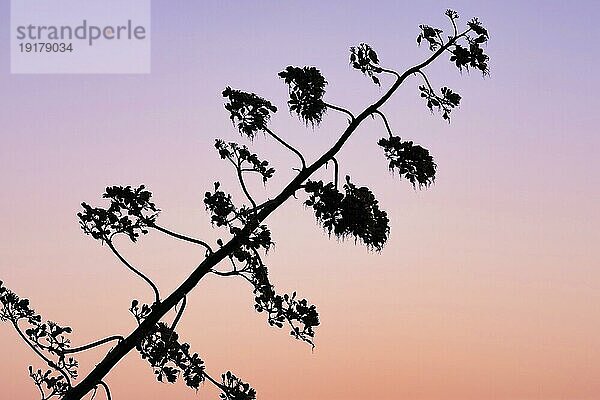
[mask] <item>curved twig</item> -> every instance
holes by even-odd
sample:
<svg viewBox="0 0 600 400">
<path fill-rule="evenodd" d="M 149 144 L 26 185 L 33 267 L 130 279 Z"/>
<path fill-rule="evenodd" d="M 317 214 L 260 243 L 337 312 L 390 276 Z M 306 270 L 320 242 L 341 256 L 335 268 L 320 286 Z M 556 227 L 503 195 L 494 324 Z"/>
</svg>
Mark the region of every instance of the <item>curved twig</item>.
<svg viewBox="0 0 600 400">
<path fill-rule="evenodd" d="M 170 327 L 171 331 L 171 336 L 172 336 L 174 330 L 178 323 L 181 318 L 186 306 L 187 302 L 187 296 L 184 296 L 181 303 L 181 307 L 178 312 Z M 171 338 L 170 336 L 168 342 L 170 342 Z"/>
<path fill-rule="evenodd" d="M 235 168 L 237 164 L 236 163 L 230 155 L 227 155 L 226 158 Z M 239 157 L 238 160 L 239 162 Z"/>
<path fill-rule="evenodd" d="M 268 128 L 265 127 L 265 131 L 272 137 L 281 144 L 288 149 L 296 154 L 300 160 L 302 164 L 302 168 L 306 170 L 306 163 L 304 158 L 302 154 L 297 150 L 279 137 Z"/>
<path fill-rule="evenodd" d="M 205 372 L 203 372 L 204 375 L 211 383 L 224 392 L 227 392 L 227 388 L 223 385 L 219 383 L 209 375 Z"/>
<path fill-rule="evenodd" d="M 236 270 L 224 272 L 212 269 L 211 270 L 210 272 L 218 276 L 225 277 L 236 276 L 240 276 L 246 280 L 248 282 L 253 285 L 255 285 L 254 284 L 250 278 L 248 278 L 243 272 L 245 271 L 240 271 Z"/>
<path fill-rule="evenodd" d="M 415 74 L 420 74 L 424 80 L 430 90 L 431 91 L 435 93 L 435 92 L 428 79 L 426 75 L 419 69 L 415 71 Z"/>
<path fill-rule="evenodd" d="M 334 181 L 335 189 L 338 189 L 339 173 L 339 165 L 337 160 L 335 157 L 331 157 L 331 159 L 334 164 Z"/>
<path fill-rule="evenodd" d="M 391 74 L 395 75 L 397 78 L 401 78 L 400 77 L 399 73 L 393 70 L 384 68 L 380 66 L 373 65 L 373 67 L 378 69 L 382 72 Z"/>
<path fill-rule="evenodd" d="M 446 46 L 444 46 L 444 51 L 450 53 L 448 54 L 454 55 L 454 53 L 449 49 L 450 45 L 452 45 L 458 41 L 458 39 L 462 38 L 463 37 L 467 37 L 468 33 L 472 31 L 473 30 L 469 28 L 469 29 L 461 33 L 461 34 L 457 36 L 456 37 L 457 33 L 456 31 L 455 34 L 454 38 L 448 42 Z"/>
<path fill-rule="evenodd" d="M 444 41 L 439 32 L 436 32 L 436 34 L 437 36 L 440 41 L 440 45 L 441 47 L 445 45 Z"/>
<path fill-rule="evenodd" d="M 107 400 L 112 400 L 112 399 L 109 387 L 108 386 L 105 382 L 101 381 L 99 381 L 98 384 L 104 388 L 107 398 Z"/>
<path fill-rule="evenodd" d="M 235 270 L 224 272 L 212 269 L 211 270 L 210 272 L 214 273 L 216 275 L 224 277 L 235 276 L 239 275 L 239 271 Z"/>
<path fill-rule="evenodd" d="M 167 359 L 167 355 L 171 341 L 173 337 L 175 328 L 177 325 L 185 309 L 185 308 L 187 301 L 187 296 L 184 296 L 182 300 L 181 307 L 171 325 L 169 337 L 165 343 L 164 355 L 161 361 L 161 365 L 165 365 L 164 364 Z"/>
<path fill-rule="evenodd" d="M 149 284 L 154 292 L 156 302 L 159 303 L 160 301 L 160 295 L 157 286 L 145 275 L 141 272 L 135 268 L 121 256 L 121 255 L 116 249 L 110 240 L 107 240 L 106 242 L 110 249 L 125 266 Z"/>
<path fill-rule="evenodd" d="M 47 400 L 47 399 L 43 390 L 42 387 L 41 383 L 34 382 L 36 387 L 37 387 L 38 391 L 40 392 L 41 400 Z"/>
<path fill-rule="evenodd" d="M 387 119 L 383 113 L 378 110 L 374 110 L 374 112 L 372 113 L 379 115 L 382 119 L 386 128 L 387 131 L 390 137 L 393 137 L 393 135 L 389 124 Z"/>
<path fill-rule="evenodd" d="M 267 200 L 261 204 L 257 205 L 257 208 L 256 206 L 255 211 L 257 211 L 266 206 L 273 200 L 269 199 Z"/>
<path fill-rule="evenodd" d="M 449 14 L 448 17 L 450 20 L 452 24 L 454 33 L 454 37 L 456 37 L 458 34 L 458 30 L 455 22 L 455 18 L 452 18 Z"/>
<path fill-rule="evenodd" d="M 94 342 L 89 344 L 73 348 L 71 348 L 64 350 L 64 354 L 70 354 L 88 350 L 90 349 L 115 340 L 121 341 L 125 338 L 119 335 L 114 335 Z"/>
<path fill-rule="evenodd" d="M 236 166 L 236 170 L 238 178 L 241 188 L 245 195 L 252 205 L 254 210 L 255 210 L 257 206 L 256 203 L 248 191 L 244 181 L 240 163 L 238 162 Z"/>
<path fill-rule="evenodd" d="M 148 226 L 161 232 L 178 239 L 192 243 L 200 245 L 206 248 L 209 253 L 213 253 L 212 248 L 205 242 L 201 240 L 171 231 L 154 223 Z"/>
<path fill-rule="evenodd" d="M 355 120 L 355 116 L 350 111 L 338 106 L 333 105 L 326 102 L 323 102 L 323 104 L 327 107 L 332 109 L 346 114 L 350 116 L 351 120 Z"/>
</svg>

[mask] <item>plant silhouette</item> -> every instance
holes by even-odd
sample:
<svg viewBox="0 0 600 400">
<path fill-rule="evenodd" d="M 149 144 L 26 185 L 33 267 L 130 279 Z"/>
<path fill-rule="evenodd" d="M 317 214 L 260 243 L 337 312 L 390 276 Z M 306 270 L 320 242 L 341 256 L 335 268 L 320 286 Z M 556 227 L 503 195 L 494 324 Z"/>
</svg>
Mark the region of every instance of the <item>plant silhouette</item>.
<svg viewBox="0 0 600 400">
<path fill-rule="evenodd" d="M 304 205 L 314 211 L 317 221 L 328 234 L 341 238 L 351 238 L 378 252 L 385 246 L 390 230 L 388 217 L 369 188 L 353 183 L 347 175 L 343 184 L 339 182 L 339 165 L 335 157 L 346 142 L 368 117 L 381 118 L 386 135 L 378 141 L 389 164 L 389 168 L 417 188 L 427 187 L 434 182 L 437 165 L 427 149 L 394 135 L 382 107 L 410 76 L 421 80 L 420 94 L 431 112 L 437 111 L 449 122 L 451 113 L 459 104 L 462 97 L 449 88 L 434 89 L 424 69 L 444 55 L 461 71 L 474 69 L 488 75 L 488 58 L 482 46 L 488 42 L 488 32 L 475 17 L 460 32 L 457 25 L 459 15 L 448 9 L 445 14 L 450 22 L 450 33 L 445 36 L 443 30 L 421 24 L 417 44 L 426 43 L 431 53 L 421 62 L 401 73 L 383 67 L 376 51 L 369 44 L 361 43 L 350 49 L 350 65 L 368 77 L 378 86 L 382 85 L 382 76 L 389 75 L 394 81 L 379 99 L 357 114 L 325 101 L 327 81 L 316 67 L 287 66 L 279 75 L 289 90 L 288 108 L 306 126 L 317 127 L 330 111 L 343 113 L 349 122 L 332 147 L 310 164 L 303 154 L 269 128 L 270 117 L 278 110 L 271 102 L 257 95 L 228 87 L 223 91 L 225 109 L 238 132 L 251 141 L 262 135 L 276 141 L 298 158 L 297 174 L 276 196 L 261 202 L 252 196 L 245 182 L 246 175 L 257 174 L 266 185 L 276 170 L 245 145 L 216 139 L 215 144 L 219 157 L 232 165 L 245 198 L 240 204 L 216 182 L 211 190 L 205 193 L 204 204 L 214 226 L 226 230 L 227 239 L 218 239 L 215 245 L 167 229 L 158 223 L 160 209 L 152 202 L 152 193 L 144 187 L 118 186 L 107 187 L 103 195 L 107 205 L 99 208 L 83 203 L 78 216 L 83 232 L 106 245 L 125 267 L 148 284 L 155 299 L 149 304 L 133 299 L 129 310 L 139 325 L 127 336 L 111 336 L 83 346 L 73 347 L 69 338 L 73 329 L 44 319 L 24 300 L 0 283 L 0 319 L 11 324 L 21 338 L 48 366 L 42 369 L 29 368 L 29 373 L 43 400 L 55 397 L 65 400 L 77 400 L 102 388 L 108 400 L 112 397 L 104 378 L 126 354 L 135 349 L 149 363 L 158 381 L 173 383 L 180 380 L 195 390 L 208 381 L 221 390 L 221 400 L 250 400 L 256 398 L 256 391 L 229 370 L 216 379 L 209 373 L 204 361 L 176 332 L 177 325 L 186 308 L 186 297 L 208 273 L 224 277 L 240 277 L 252 284 L 256 311 L 265 315 L 269 325 L 279 328 L 288 327 L 292 337 L 314 346 L 315 328 L 319 326 L 319 317 L 316 307 L 295 293 L 281 294 L 276 291 L 262 256 L 273 244 L 270 231 L 263 221 L 289 199 L 303 190 L 307 196 Z M 205 249 L 204 258 L 179 287 L 167 296 L 162 296 L 158 286 L 137 267 L 130 264 L 115 247 L 114 238 L 122 234 L 134 242 L 152 230 Z M 114 345 L 87 376 L 78 381 L 76 354 L 109 343 Z M 334 164 L 334 173 L 330 181 L 310 180 L 311 176 L 330 162 Z M 176 316 L 170 323 L 161 320 L 166 313 L 179 306 Z M 229 269 L 217 268 L 223 261 L 228 261 Z"/>
</svg>

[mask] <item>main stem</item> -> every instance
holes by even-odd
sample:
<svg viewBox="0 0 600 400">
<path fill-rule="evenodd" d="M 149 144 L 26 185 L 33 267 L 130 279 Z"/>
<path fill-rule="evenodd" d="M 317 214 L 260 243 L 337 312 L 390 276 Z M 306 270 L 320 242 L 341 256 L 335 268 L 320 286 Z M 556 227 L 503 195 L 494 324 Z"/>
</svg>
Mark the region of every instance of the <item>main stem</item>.
<svg viewBox="0 0 600 400">
<path fill-rule="evenodd" d="M 164 315 L 179 303 L 199 282 L 210 270 L 240 246 L 242 238 L 248 237 L 259 225 L 265 219 L 295 193 L 309 177 L 340 151 L 343 146 L 364 120 L 380 108 L 409 76 L 427 66 L 438 57 L 457 40 L 459 36 L 452 39 L 438 50 L 425 61 L 409 69 L 399 76 L 390 89 L 376 102 L 368 107 L 351 122 L 336 143 L 314 163 L 300 171 L 298 175 L 273 199 L 269 202 L 256 214 L 256 218 L 250 222 L 236 235 L 216 252 L 209 254 L 184 282 L 162 302 L 155 304 L 152 311 L 142 323 L 128 336 L 116 345 L 94 369 L 78 384 L 70 389 L 63 398 L 63 400 L 80 400 L 88 393 L 93 390 L 119 361 L 132 350 L 145 337 Z"/>
</svg>

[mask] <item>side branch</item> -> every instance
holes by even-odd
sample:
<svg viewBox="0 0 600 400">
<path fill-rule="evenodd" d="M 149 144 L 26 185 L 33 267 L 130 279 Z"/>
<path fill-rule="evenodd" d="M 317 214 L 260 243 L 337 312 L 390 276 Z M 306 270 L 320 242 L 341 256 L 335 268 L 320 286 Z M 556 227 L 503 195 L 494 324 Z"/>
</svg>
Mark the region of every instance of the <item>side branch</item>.
<svg viewBox="0 0 600 400">
<path fill-rule="evenodd" d="M 281 144 L 288 149 L 297 155 L 300 160 L 302 164 L 302 168 L 306 170 L 306 163 L 304 158 L 302 154 L 297 150 L 279 137 L 268 128 L 265 127 L 265 131 L 272 137 Z"/>
<path fill-rule="evenodd" d="M 112 400 L 111 394 L 110 390 L 108 386 L 105 382 L 101 381 L 100 380 L 99 385 L 102 386 L 106 394 L 107 400 Z"/>
<path fill-rule="evenodd" d="M 120 341 L 124 339 L 122 336 L 116 335 L 115 336 L 111 336 L 94 342 L 89 344 L 85 345 L 79 347 L 71 348 L 64 350 L 64 354 L 70 354 L 88 350 L 112 341 Z"/>
<path fill-rule="evenodd" d="M 348 110 L 344 109 L 345 108 L 340 107 L 324 102 L 322 103 L 327 107 L 332 109 L 346 114 L 350 116 L 351 120 L 354 120 L 355 118 L 353 114 Z"/>
<path fill-rule="evenodd" d="M 376 110 L 372 113 L 379 115 L 382 119 L 389 135 L 391 138 L 393 135 L 390 126 L 387 119 L 383 113 L 378 110 Z"/>
<path fill-rule="evenodd" d="M 236 276 L 240 276 L 243 278 L 252 285 L 255 285 L 252 281 L 248 276 L 244 274 L 245 270 L 234 270 L 225 272 L 219 271 L 212 269 L 210 272 L 218 276 L 225 277 Z"/>
<path fill-rule="evenodd" d="M 421 75 L 421 76 L 428 87 L 430 91 L 435 92 L 428 79 L 426 75 L 419 69 L 420 70 L 415 71 L 415 73 Z"/>
<path fill-rule="evenodd" d="M 177 314 L 170 327 L 170 332 L 168 340 L 165 343 L 165 347 L 164 351 L 165 353 L 162 361 L 163 365 L 167 357 L 167 353 L 177 325 L 182 316 L 186 306 L 187 302 L 187 296 L 183 296 L 182 303 L 180 308 Z"/>
<path fill-rule="evenodd" d="M 171 332 L 171 336 L 182 316 L 186 306 L 187 302 L 187 296 L 184 296 L 182 300 L 180 308 L 175 318 L 172 323 L 170 328 Z M 169 337 L 168 343 L 170 342 L 170 338 Z"/>
<path fill-rule="evenodd" d="M 430 64 L 453 45 L 459 39 L 470 31 L 469 29 L 461 34 L 452 38 L 444 45 L 437 50 L 427 59 L 421 63 L 408 69 L 401 75 L 397 79 L 391 88 L 375 103 L 369 107 L 364 111 L 369 111 L 369 114 L 376 110 L 383 105 L 406 79 L 406 78 L 428 66 Z"/>
<path fill-rule="evenodd" d="M 133 272 L 144 280 L 151 287 L 154 292 L 155 296 L 155 302 L 158 303 L 160 302 L 160 295 L 157 287 L 148 277 L 138 270 L 131 265 L 128 261 L 124 259 L 121 255 L 116 249 L 110 240 L 106 241 L 106 242 L 110 249 L 125 266 Z"/>
<path fill-rule="evenodd" d="M 337 159 L 334 157 L 332 157 L 331 160 L 333 162 L 334 166 L 334 184 L 336 189 L 338 188 L 339 174 L 339 165 Z"/>
<path fill-rule="evenodd" d="M 382 72 L 394 75 L 395 76 L 398 78 L 400 78 L 400 77 L 399 73 L 393 70 L 384 68 L 379 66 L 373 65 L 374 68 L 378 69 Z"/>
<path fill-rule="evenodd" d="M 236 170 L 239 182 L 243 192 L 248 200 L 249 200 L 253 207 L 254 210 L 257 206 L 256 203 L 250 194 L 245 184 L 243 177 L 242 169 L 240 163 L 238 162 L 236 166 Z"/>
<path fill-rule="evenodd" d="M 205 247 L 208 253 L 213 253 L 212 248 L 205 242 L 201 240 L 184 235 L 174 232 L 153 223 L 153 224 L 149 226 L 161 232 L 178 239 L 199 245 Z"/>
<path fill-rule="evenodd" d="M 203 373 L 206 379 L 207 379 L 215 386 L 219 389 L 226 393 L 227 392 L 227 388 L 218 382 L 213 378 L 205 372 Z"/>
</svg>

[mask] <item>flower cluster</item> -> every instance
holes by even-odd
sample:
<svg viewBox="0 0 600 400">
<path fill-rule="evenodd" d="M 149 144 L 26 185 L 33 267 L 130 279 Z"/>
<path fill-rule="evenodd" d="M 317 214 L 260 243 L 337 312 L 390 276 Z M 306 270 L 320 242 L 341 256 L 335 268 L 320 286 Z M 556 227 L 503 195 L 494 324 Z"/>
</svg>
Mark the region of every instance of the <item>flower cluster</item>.
<svg viewBox="0 0 600 400">
<path fill-rule="evenodd" d="M 451 54 L 450 61 L 454 63 L 461 72 L 464 69 L 474 68 L 480 71 L 485 75 L 489 74 L 489 56 L 486 54 L 481 46 L 487 43 L 489 36 L 488 31 L 476 17 L 467 22 L 468 29 L 464 32 L 460 34 L 457 32 L 456 21 L 459 17 L 458 13 L 452 10 L 448 10 L 444 13 L 450 20 L 454 28 L 454 36 L 449 37 L 449 41 L 454 41 L 448 48 Z M 419 46 L 423 40 L 427 42 L 431 51 L 435 51 L 446 44 L 442 38 L 443 30 L 426 25 L 420 25 L 421 31 L 417 37 L 417 42 Z M 467 46 L 463 46 L 457 42 L 462 38 L 466 38 Z"/>
<path fill-rule="evenodd" d="M 27 342 L 44 360 L 52 369 L 45 371 L 39 369 L 34 371 L 32 366 L 29 367 L 29 374 L 41 393 L 43 398 L 48 398 L 54 396 L 63 396 L 71 386 L 70 379 L 77 378 L 78 361 L 71 357 L 67 357 L 70 340 L 66 338 L 65 334 L 70 334 L 73 330 L 69 327 L 63 327 L 51 321 L 42 322 L 42 317 L 33 310 L 28 299 L 23 299 L 4 286 L 0 280 L 0 321 L 10 321 L 14 327 Z M 23 322 L 29 326 L 23 331 L 20 326 Z M 53 360 L 48 357 L 53 357 Z"/>
<path fill-rule="evenodd" d="M 423 40 L 427 41 L 430 49 L 432 52 L 442 46 L 443 41 L 441 37 L 443 30 L 426 25 L 420 25 L 419 27 L 421 31 L 417 38 L 417 44 L 420 45 Z"/>
<path fill-rule="evenodd" d="M 445 86 L 441 88 L 441 97 L 427 86 L 419 86 L 419 90 L 421 91 L 421 97 L 427 101 L 427 106 L 433 114 L 433 109 L 435 108 L 442 113 L 442 117 L 450 123 L 450 114 L 452 110 L 460 104 L 461 96 Z"/>
<path fill-rule="evenodd" d="M 418 145 L 414 145 L 412 141 L 402 141 L 400 137 L 396 136 L 391 137 L 379 139 L 378 143 L 384 150 L 385 156 L 389 161 L 389 169 L 392 171 L 397 170 L 400 176 L 403 176 L 411 182 L 414 187 L 419 186 L 419 188 L 423 186 L 427 187 L 435 181 L 436 165 L 428 150 Z"/>
<path fill-rule="evenodd" d="M 229 226 L 232 220 L 237 214 L 237 209 L 233 203 L 231 195 L 220 190 L 220 182 L 214 182 L 214 191 L 212 192 L 207 191 L 205 194 L 204 203 L 207 211 L 208 211 L 212 214 L 210 222 L 218 227 L 225 226 Z"/>
<path fill-rule="evenodd" d="M 249 384 L 244 382 L 229 371 L 221 375 L 222 382 L 219 386 L 223 392 L 219 396 L 221 400 L 256 400 L 256 392 Z"/>
<path fill-rule="evenodd" d="M 380 80 L 375 74 L 382 72 L 382 70 L 379 66 L 379 59 L 376 53 L 371 46 L 365 43 L 360 43 L 358 46 L 350 48 L 350 65 L 354 68 L 359 70 L 364 74 L 370 77 L 376 85 L 380 85 Z"/>
<path fill-rule="evenodd" d="M 301 120 L 307 125 L 310 123 L 313 127 L 321 122 L 327 108 L 322 99 L 325 93 L 325 87 L 327 82 L 319 70 L 314 67 L 297 67 L 289 66 L 277 75 L 288 85 L 290 98 L 288 104 L 290 112 L 295 112 Z"/>
<path fill-rule="evenodd" d="M 109 208 L 92 207 L 86 203 L 82 203 L 83 211 L 77 214 L 82 230 L 95 239 L 103 241 L 110 241 L 114 235 L 123 233 L 128 236 L 134 243 L 140 235 L 148 233 L 147 228 L 153 224 L 160 211 L 151 200 L 152 193 L 146 190 L 144 184 L 136 188 L 119 186 L 107 187 L 103 197 L 110 200 Z"/>
<path fill-rule="evenodd" d="M 255 308 L 259 313 L 266 312 L 268 324 L 282 329 L 286 322 L 291 326 L 290 335 L 297 339 L 308 343 L 314 347 L 313 341 L 315 334 L 314 328 L 320 324 L 317 310 L 315 305 L 309 304 L 308 300 L 298 298 L 296 293 L 280 295 L 276 293 L 273 286 L 268 279 L 268 271 L 266 266 L 257 258 L 253 263 L 250 280 L 254 286 L 255 304 Z"/>
<path fill-rule="evenodd" d="M 256 154 L 251 153 L 247 146 L 231 142 L 227 143 L 220 139 L 216 139 L 215 146 L 221 159 L 229 159 L 239 170 L 247 172 L 254 172 L 261 175 L 264 184 L 274 175 L 275 169 L 269 166 L 269 162 L 264 160 L 260 160 Z"/>
<path fill-rule="evenodd" d="M 181 374 L 187 386 L 198 390 L 200 383 L 205 380 L 204 373 L 205 368 L 204 363 L 197 353 L 191 353 L 189 344 L 179 342 L 179 335 L 173 329 L 162 322 L 158 322 L 153 328 L 136 346 L 136 348 L 143 359 L 147 360 L 153 369 L 158 381 L 163 382 L 175 383 Z M 138 300 L 133 300 L 130 310 L 139 324 L 148 316 L 153 307 L 146 304 L 139 305 Z"/>
<path fill-rule="evenodd" d="M 467 35 L 468 47 L 464 47 L 458 44 L 456 44 L 452 50 L 452 55 L 449 59 L 460 69 L 458 70 L 473 68 L 481 71 L 483 75 L 489 74 L 489 68 L 488 64 L 489 60 L 489 56 L 486 54 L 481 46 L 487 43 L 489 36 L 488 32 L 482 25 L 476 17 L 467 23 L 470 31 L 474 32 L 476 36 Z"/>
<path fill-rule="evenodd" d="M 249 93 L 227 87 L 221 94 L 229 101 L 225 104 L 225 108 L 230 114 L 230 119 L 235 125 L 237 121 L 237 127 L 240 133 L 252 139 L 253 139 L 258 132 L 263 131 L 267 129 L 267 125 L 272 113 L 276 113 L 277 109 L 271 102 L 260 97 L 253 93 Z"/>
<path fill-rule="evenodd" d="M 65 381 L 63 376 L 55 374 L 52 370 L 49 369 L 44 371 L 41 369 L 34 370 L 32 366 L 29 366 L 28 369 L 30 378 L 31 378 L 42 396 L 42 400 L 46 400 L 54 396 L 62 397 L 69 390 L 71 386 Z M 49 393 L 45 392 L 49 391 Z"/>
<path fill-rule="evenodd" d="M 306 181 L 305 190 L 309 195 L 305 205 L 314 209 L 317 220 L 329 234 L 333 233 L 337 237 L 342 239 L 351 236 L 361 241 L 368 247 L 380 251 L 387 240 L 389 231 L 389 220 L 385 211 L 380 210 L 378 203 L 373 194 L 367 187 L 357 187 L 350 182 L 350 178 L 346 176 L 346 182 L 344 186 L 345 194 L 341 193 L 332 182 L 325 184 L 321 181 Z"/>
</svg>

